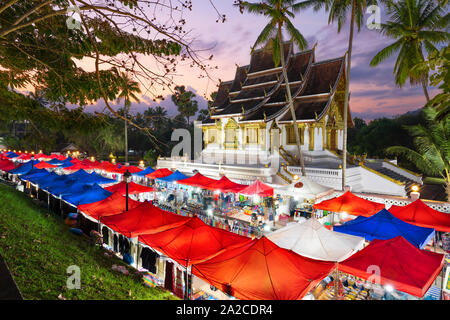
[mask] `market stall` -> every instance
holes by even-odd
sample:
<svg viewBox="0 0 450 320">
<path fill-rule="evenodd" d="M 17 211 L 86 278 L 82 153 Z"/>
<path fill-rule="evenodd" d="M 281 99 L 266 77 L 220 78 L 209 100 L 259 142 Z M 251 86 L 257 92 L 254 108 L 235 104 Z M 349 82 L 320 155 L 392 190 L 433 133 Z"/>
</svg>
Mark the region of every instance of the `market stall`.
<svg viewBox="0 0 450 320">
<path fill-rule="evenodd" d="M 289 250 L 278 247 L 265 236 L 240 247 L 228 250 L 202 263 L 193 264 L 192 273 L 230 296 L 240 299 L 259 300 L 294 300 L 301 299 L 335 268 L 335 264 L 303 257 Z"/>
<path fill-rule="evenodd" d="M 314 211 L 313 204 L 323 197 L 333 193 L 334 189 L 321 185 L 306 177 L 299 177 L 295 182 L 289 185 L 285 186 L 274 185 L 274 191 L 275 205 L 279 214 L 282 214 L 286 216 L 293 216 L 296 221 L 301 217 L 306 217 L 308 218 L 314 215 Z"/>
<path fill-rule="evenodd" d="M 149 202 L 143 202 L 142 204 L 126 212 L 111 216 L 106 216 L 101 218 L 101 222 L 116 232 L 120 233 L 129 238 L 133 238 L 145 234 L 150 234 L 160 232 L 172 228 L 178 227 L 178 226 L 187 222 L 190 218 L 185 217 L 166 211 L 154 206 Z"/>
<path fill-rule="evenodd" d="M 377 284 L 387 287 L 388 291 L 397 290 L 410 294 L 417 297 L 423 297 L 442 269 L 444 262 L 444 255 L 424 250 L 419 249 L 401 236 L 396 237 L 388 240 L 374 240 L 366 247 L 349 258 L 343 261 L 338 264 L 338 270 L 367 280 L 371 280 Z"/>
<path fill-rule="evenodd" d="M 139 202 L 132 199 L 127 199 L 119 192 L 115 192 L 109 197 L 104 199 L 97 202 L 86 204 L 78 205 L 77 210 L 81 213 L 80 220 L 81 229 L 88 234 L 92 230 L 100 230 L 99 220 L 103 217 L 119 214 L 126 212 L 126 204 L 128 200 L 128 211 L 142 204 L 142 202 Z"/>
<path fill-rule="evenodd" d="M 389 210 L 394 216 L 404 221 L 414 225 L 429 228 L 433 228 L 437 231 L 446 232 L 450 232 L 450 214 L 438 211 L 433 209 L 427 205 L 422 201 L 422 200 L 418 199 L 405 206 L 392 206 Z"/>
<path fill-rule="evenodd" d="M 153 187 L 145 186 L 131 182 L 127 183 L 122 181 L 116 184 L 104 188 L 111 192 L 121 192 L 125 197 L 127 190 L 128 185 L 128 192 L 129 196 L 139 201 L 152 200 L 154 199 L 154 194 L 156 190 Z"/>
<path fill-rule="evenodd" d="M 370 217 L 359 217 L 354 220 L 345 223 L 339 226 L 334 226 L 333 231 L 364 237 L 367 241 L 371 241 L 375 239 L 384 240 L 390 239 L 399 236 L 401 236 L 415 246 L 419 248 L 424 248 L 433 238 L 435 233 L 435 229 L 429 228 L 419 227 L 405 222 L 395 217 L 387 210 L 385 209 Z"/>
<path fill-rule="evenodd" d="M 340 196 L 332 199 L 322 201 L 313 205 L 315 212 L 315 217 L 320 218 L 323 222 L 327 221 L 327 224 L 332 225 L 336 222 L 352 220 L 356 216 L 361 216 L 368 217 L 376 213 L 385 208 L 385 204 L 375 202 L 359 197 L 348 191 Z"/>
<path fill-rule="evenodd" d="M 268 238 L 280 247 L 294 251 L 300 255 L 314 259 L 326 261 L 340 261 L 344 260 L 363 248 L 365 240 L 361 237 L 331 231 L 326 228 L 315 218 L 311 218 L 301 223 L 292 223 L 267 235 Z"/>
</svg>

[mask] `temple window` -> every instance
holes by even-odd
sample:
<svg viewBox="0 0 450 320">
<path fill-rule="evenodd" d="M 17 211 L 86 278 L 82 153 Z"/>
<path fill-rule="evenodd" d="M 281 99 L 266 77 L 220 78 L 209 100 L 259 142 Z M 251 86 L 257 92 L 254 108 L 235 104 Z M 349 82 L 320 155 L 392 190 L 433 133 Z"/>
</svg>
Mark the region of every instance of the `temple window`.
<svg viewBox="0 0 450 320">
<path fill-rule="evenodd" d="M 296 139 L 293 125 L 289 125 L 287 126 L 286 127 L 286 139 L 287 144 L 296 144 Z M 303 145 L 303 136 L 304 132 L 303 128 L 299 127 L 298 130 L 299 137 L 301 145 L 302 143 Z"/>
</svg>

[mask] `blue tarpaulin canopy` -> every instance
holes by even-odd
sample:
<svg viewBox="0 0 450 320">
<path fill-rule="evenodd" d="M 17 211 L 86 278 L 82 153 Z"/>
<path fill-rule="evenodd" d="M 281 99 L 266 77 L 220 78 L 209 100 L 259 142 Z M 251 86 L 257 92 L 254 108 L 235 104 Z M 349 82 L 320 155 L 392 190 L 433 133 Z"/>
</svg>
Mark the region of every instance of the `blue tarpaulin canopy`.
<svg viewBox="0 0 450 320">
<path fill-rule="evenodd" d="M 170 175 L 165 177 L 157 178 L 157 180 L 161 180 L 167 182 L 171 182 L 180 180 L 188 178 L 189 177 L 183 174 L 177 170 L 172 174 Z"/>
<path fill-rule="evenodd" d="M 53 172 L 48 172 L 48 174 L 36 175 L 32 175 L 34 176 L 28 179 L 28 180 L 34 184 L 36 184 L 40 187 L 42 183 L 46 183 L 48 181 L 56 178 L 60 176 L 59 175 Z"/>
<path fill-rule="evenodd" d="M 143 170 L 138 172 L 132 173 L 133 176 L 144 177 L 145 177 L 146 174 L 149 174 L 155 171 L 153 168 L 149 167 L 147 167 L 147 168 Z"/>
<path fill-rule="evenodd" d="M 75 206 L 96 202 L 105 199 L 111 195 L 112 193 L 104 189 L 97 184 L 91 185 L 86 185 L 83 191 L 76 193 L 67 194 L 62 196 L 62 199 L 71 204 Z"/>
<path fill-rule="evenodd" d="M 80 179 L 82 182 L 86 182 L 87 183 L 92 184 L 96 183 L 101 185 L 102 184 L 107 184 L 116 183 L 117 181 L 117 180 L 104 177 L 101 175 L 95 172 L 91 172 L 93 173 L 89 174 L 89 177 L 84 177 Z"/>
<path fill-rule="evenodd" d="M 65 160 L 65 161 L 57 167 L 62 168 L 64 168 L 69 167 L 74 165 L 75 164 L 69 161 L 71 160 Z"/>
<path fill-rule="evenodd" d="M 13 152 L 8 152 L 4 155 L 9 158 L 14 158 L 19 156 L 19 155 Z"/>
<path fill-rule="evenodd" d="M 31 179 L 36 178 L 42 176 L 48 175 L 50 173 L 45 169 L 40 169 L 34 168 L 30 170 L 25 174 L 23 174 L 20 178 L 21 180 L 28 181 Z"/>
<path fill-rule="evenodd" d="M 386 240 L 401 236 L 415 246 L 421 249 L 434 237 L 435 229 L 419 227 L 405 222 L 395 217 L 387 210 L 384 209 L 370 217 L 365 217 L 361 216 L 340 226 L 334 226 L 333 231 L 364 237 L 366 240 L 370 241 L 374 239 Z"/>
<path fill-rule="evenodd" d="M 32 162 L 31 160 L 29 161 L 24 163 L 18 167 L 8 172 L 11 174 L 16 174 L 20 175 L 23 174 L 27 174 L 32 168 Z M 40 161 L 38 160 L 34 160 L 33 165 L 35 165 L 39 163 Z"/>
<path fill-rule="evenodd" d="M 49 161 L 46 162 L 53 165 L 58 165 L 58 166 L 63 164 L 66 163 L 66 160 L 60 160 L 56 158 L 53 159 Z"/>
</svg>

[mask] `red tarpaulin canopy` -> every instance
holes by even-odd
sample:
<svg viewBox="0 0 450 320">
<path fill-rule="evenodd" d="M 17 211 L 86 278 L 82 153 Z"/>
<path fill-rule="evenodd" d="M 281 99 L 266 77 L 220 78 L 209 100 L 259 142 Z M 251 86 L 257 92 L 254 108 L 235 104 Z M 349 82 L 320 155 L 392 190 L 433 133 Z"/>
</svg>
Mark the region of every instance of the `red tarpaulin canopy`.
<svg viewBox="0 0 450 320">
<path fill-rule="evenodd" d="M 342 195 L 333 199 L 325 200 L 312 206 L 316 209 L 326 210 L 339 213 L 340 212 L 345 212 L 351 215 L 369 217 L 385 208 L 384 204 L 373 202 L 359 197 L 355 195 L 349 191 L 347 191 Z"/>
<path fill-rule="evenodd" d="M 154 206 L 149 202 L 145 202 L 125 213 L 101 218 L 101 222 L 116 231 L 129 238 L 133 238 L 143 234 L 149 234 L 159 232 L 176 227 L 187 222 L 189 218 L 166 211 Z"/>
<path fill-rule="evenodd" d="M 172 174 L 173 174 L 173 172 L 166 168 L 161 168 L 163 169 L 158 169 L 151 173 L 146 175 L 147 178 L 152 179 L 160 178 L 168 176 Z"/>
<path fill-rule="evenodd" d="M 273 188 L 265 184 L 258 180 L 257 179 L 254 183 L 240 190 L 239 191 L 238 193 L 245 195 L 251 196 L 255 195 L 263 197 L 273 196 Z"/>
<path fill-rule="evenodd" d="M 389 210 L 394 216 L 408 223 L 423 227 L 432 228 L 438 231 L 450 232 L 450 214 L 438 211 L 433 209 L 427 205 L 422 201 L 422 200 L 418 199 L 413 202 L 405 206 L 392 206 Z"/>
<path fill-rule="evenodd" d="M 77 171 L 81 169 L 86 170 L 93 170 L 93 167 L 82 163 L 80 162 L 73 164 L 72 166 L 66 167 L 62 170 L 71 171 Z"/>
<path fill-rule="evenodd" d="M 390 285 L 397 290 L 419 297 L 423 297 L 443 267 L 444 261 L 444 255 L 424 250 L 421 250 L 417 248 L 402 237 L 400 236 L 387 240 L 374 240 L 366 247 L 353 255 L 339 264 L 339 270 L 356 276 L 365 279 L 374 279 L 373 266 L 378 266 L 380 273 L 380 283 L 383 285 Z"/>
<path fill-rule="evenodd" d="M 205 188 L 209 190 L 217 190 L 223 192 L 236 192 L 236 193 L 240 190 L 246 187 L 247 187 L 247 185 L 239 184 L 234 182 L 230 180 L 225 176 L 224 176 L 220 179 L 215 181 L 210 184 L 208 184 Z"/>
<path fill-rule="evenodd" d="M 184 224 L 175 228 L 153 234 L 148 234 L 139 236 L 139 241 L 164 254 L 186 267 L 194 263 L 198 263 L 217 255 L 227 249 L 238 247 L 250 242 L 250 238 L 238 235 L 234 233 L 207 225 L 197 217 L 192 217 Z"/>
<path fill-rule="evenodd" d="M 52 154 L 49 157 L 52 159 L 62 160 L 66 160 L 67 159 L 64 155 Z"/>
<path fill-rule="evenodd" d="M 335 268 L 335 263 L 320 261 L 300 256 L 292 251 L 279 247 L 265 237 L 263 237 L 241 247 L 227 250 L 213 258 L 202 263 L 192 265 L 193 274 L 203 279 L 222 291 L 239 299 L 252 300 L 294 300 L 301 299 Z"/>
<path fill-rule="evenodd" d="M 5 171 L 9 171 L 15 168 L 15 165 L 13 161 L 7 160 L 0 160 L 0 170 Z"/>
<path fill-rule="evenodd" d="M 216 182 L 217 182 L 217 180 L 207 177 L 199 173 L 197 173 L 193 176 L 185 179 L 179 180 L 178 179 L 177 184 L 189 185 L 190 186 L 195 187 L 204 188 L 210 184 Z"/>
<path fill-rule="evenodd" d="M 53 165 L 44 161 L 42 161 L 38 163 L 33 166 L 38 169 L 51 168 L 55 168 L 59 166 Z"/>
<path fill-rule="evenodd" d="M 102 161 L 97 167 L 97 169 L 103 170 L 109 172 L 117 172 L 118 169 L 117 166 L 107 161 Z"/>
<path fill-rule="evenodd" d="M 16 159 L 21 160 L 30 160 L 31 158 L 31 154 L 27 153 L 23 153 L 25 154 L 22 154 Z"/>
<path fill-rule="evenodd" d="M 35 159 L 46 158 L 50 158 L 50 157 L 42 153 L 39 153 L 35 155 Z"/>
<path fill-rule="evenodd" d="M 118 214 L 125 212 L 126 208 L 126 198 L 120 192 L 115 192 L 109 197 L 103 200 L 96 202 L 87 204 L 79 205 L 78 210 L 89 216 L 95 220 L 99 220 L 100 217 L 110 216 Z M 130 210 L 140 205 L 142 203 L 128 198 L 128 209 Z"/>
<path fill-rule="evenodd" d="M 138 168 L 140 167 L 129 165 L 131 166 L 123 166 L 117 167 L 117 173 L 124 174 L 127 170 L 131 173 L 134 173 L 142 171 L 144 169 Z"/>
<path fill-rule="evenodd" d="M 136 194 L 150 192 L 154 192 L 155 190 L 154 188 L 137 184 L 133 182 L 129 182 L 131 183 L 128 183 L 128 190 L 129 194 Z M 126 193 L 126 184 L 125 182 L 121 182 L 105 188 L 107 190 L 111 192 L 119 192 L 123 195 L 127 194 Z"/>
</svg>

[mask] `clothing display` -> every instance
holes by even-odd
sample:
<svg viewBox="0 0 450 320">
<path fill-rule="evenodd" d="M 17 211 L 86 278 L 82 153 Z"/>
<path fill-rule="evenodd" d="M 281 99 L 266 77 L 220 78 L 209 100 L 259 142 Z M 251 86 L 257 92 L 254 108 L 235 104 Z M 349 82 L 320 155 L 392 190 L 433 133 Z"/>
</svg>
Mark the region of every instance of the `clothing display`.
<svg viewBox="0 0 450 320">
<path fill-rule="evenodd" d="M 107 227 L 103 227 L 102 229 L 103 241 L 104 244 L 109 245 L 109 231 Z"/>
<path fill-rule="evenodd" d="M 184 276 L 183 278 L 184 273 L 181 269 L 177 268 L 175 269 L 176 273 L 175 281 L 174 285 L 174 289 L 173 293 L 178 297 L 182 299 L 183 299 L 184 295 L 184 285 L 183 287 L 184 281 Z"/>
<path fill-rule="evenodd" d="M 147 247 L 144 247 L 141 252 L 140 257 L 142 260 L 142 267 L 146 269 L 150 272 L 154 274 L 156 273 L 156 261 L 159 256 L 157 253 Z"/>
</svg>

